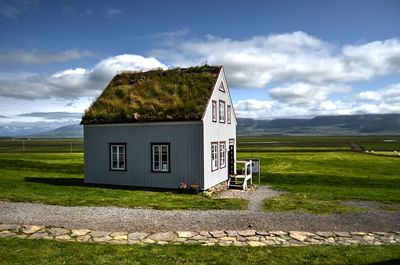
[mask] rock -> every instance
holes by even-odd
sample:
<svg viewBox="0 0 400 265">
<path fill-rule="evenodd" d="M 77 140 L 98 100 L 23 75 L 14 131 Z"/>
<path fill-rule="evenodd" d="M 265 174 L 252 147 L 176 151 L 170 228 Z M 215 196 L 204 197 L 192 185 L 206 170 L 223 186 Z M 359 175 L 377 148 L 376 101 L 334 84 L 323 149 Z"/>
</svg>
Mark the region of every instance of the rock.
<svg viewBox="0 0 400 265">
<path fill-rule="evenodd" d="M 326 237 L 325 238 L 334 236 L 334 233 L 330 232 L 316 232 L 315 234 L 322 237 Z"/>
<path fill-rule="evenodd" d="M 80 236 L 76 237 L 76 240 L 80 242 L 89 242 L 91 241 L 91 237 L 88 235 L 83 235 L 85 236 Z"/>
<path fill-rule="evenodd" d="M 151 239 L 147 238 L 143 240 L 142 243 L 150 244 L 155 243 L 155 241 Z"/>
<path fill-rule="evenodd" d="M 65 235 L 70 233 L 70 230 L 63 228 L 50 228 L 48 231 L 50 235 L 55 236 Z"/>
<path fill-rule="evenodd" d="M 270 233 L 265 231 L 258 231 L 257 230 L 256 235 L 266 236 L 270 235 Z"/>
<path fill-rule="evenodd" d="M 190 238 L 196 235 L 197 235 L 197 233 L 189 231 L 178 231 L 176 232 L 178 236 L 178 237 L 183 238 Z"/>
<path fill-rule="evenodd" d="M 217 231 L 212 231 L 208 232 L 213 236 L 211 237 L 218 238 L 226 236 L 225 232 L 224 231 L 216 230 Z"/>
<path fill-rule="evenodd" d="M 0 238 L 4 238 L 11 237 L 15 236 L 15 233 L 12 232 L 7 230 L 3 230 L 5 231 L 1 231 L 0 234 Z"/>
<path fill-rule="evenodd" d="M 58 235 L 60 236 L 56 236 L 55 239 L 58 240 L 68 240 L 66 241 L 71 240 L 72 240 L 71 236 L 67 235 Z"/>
<path fill-rule="evenodd" d="M 326 242 L 330 244 L 335 244 L 335 239 L 332 237 L 328 237 L 330 238 L 326 238 L 325 241 Z"/>
<path fill-rule="evenodd" d="M 93 242 L 105 242 L 113 240 L 111 239 L 113 238 L 109 236 L 105 236 L 103 237 L 94 237 L 92 238 Z"/>
<path fill-rule="evenodd" d="M 126 235 L 117 235 L 119 236 L 114 236 L 113 239 L 116 240 L 120 241 L 124 241 L 128 239 L 128 236 Z"/>
<path fill-rule="evenodd" d="M 256 236 L 250 236 L 245 238 L 249 241 L 260 241 L 260 237 Z"/>
<path fill-rule="evenodd" d="M 361 236 L 367 235 L 367 233 L 363 232 L 351 232 L 352 235 L 356 235 Z"/>
<path fill-rule="evenodd" d="M 252 236 L 256 235 L 256 230 L 240 230 L 236 232 L 241 236 L 247 237 L 248 236 Z"/>
<path fill-rule="evenodd" d="M 102 231 L 91 231 L 90 234 L 93 238 L 99 237 L 103 237 L 111 235 L 110 234 L 110 232 Z"/>
<path fill-rule="evenodd" d="M 228 230 L 224 232 L 230 237 L 234 237 L 238 235 L 237 231 L 233 230 Z"/>
<path fill-rule="evenodd" d="M 155 233 L 149 236 L 148 235 L 148 239 L 150 239 L 156 241 L 171 241 L 177 236 L 172 232 L 157 232 L 159 233 Z"/>
<path fill-rule="evenodd" d="M 266 244 L 262 242 L 256 241 L 248 241 L 247 244 L 252 247 L 256 247 L 265 246 Z"/>
<path fill-rule="evenodd" d="M 235 246 L 247 246 L 247 243 L 246 242 L 234 241 L 233 244 Z"/>
<path fill-rule="evenodd" d="M 363 236 L 363 240 L 366 241 L 374 241 L 375 239 L 375 237 L 367 235 L 365 236 Z"/>
<path fill-rule="evenodd" d="M 39 233 L 31 234 L 29 237 L 29 238 L 34 239 L 44 239 L 44 238 L 49 236 L 47 233 L 43 232 L 44 233 Z M 51 238 L 52 240 L 52 237 Z"/>
<path fill-rule="evenodd" d="M 28 237 L 28 235 L 22 234 L 14 236 L 17 238 L 24 239 Z"/>
<path fill-rule="evenodd" d="M 148 236 L 149 234 L 150 233 L 140 232 L 133 232 L 128 234 L 128 240 L 140 240 Z"/>
<path fill-rule="evenodd" d="M 113 232 L 109 235 L 112 237 L 122 236 L 126 236 L 129 234 L 126 232 Z"/>
<path fill-rule="evenodd" d="M 45 228 L 44 226 L 30 225 L 24 225 L 22 229 L 22 232 L 29 235 L 30 234 L 36 233 L 36 232 Z"/>
<path fill-rule="evenodd" d="M 283 236 L 289 234 L 287 232 L 281 231 L 270 231 L 270 234 L 273 234 L 279 236 Z"/>
<path fill-rule="evenodd" d="M 119 244 L 120 245 L 128 243 L 126 241 L 118 240 L 112 239 L 114 240 L 107 241 L 107 243 L 114 244 Z"/>
<path fill-rule="evenodd" d="M 334 232 L 337 236 L 342 237 L 350 237 L 350 234 L 347 232 Z"/>
<path fill-rule="evenodd" d="M 71 232 L 72 232 L 71 236 L 76 237 L 84 236 L 88 234 L 91 231 L 87 229 L 72 229 Z"/>
<path fill-rule="evenodd" d="M 0 231 L 7 230 L 17 230 L 21 228 L 21 226 L 20 225 L 10 224 L 0 224 Z"/>
<path fill-rule="evenodd" d="M 289 234 L 290 237 L 294 239 L 302 242 L 308 238 L 310 236 L 314 235 L 314 234 L 306 232 L 296 231 L 290 231 Z"/>
<path fill-rule="evenodd" d="M 200 230 L 199 235 L 209 237 L 211 237 L 210 233 L 207 231 L 201 231 Z"/>
<path fill-rule="evenodd" d="M 224 237 L 218 238 L 218 240 L 223 241 L 233 241 L 231 242 L 236 241 L 236 237 L 230 237 L 226 236 Z"/>
<path fill-rule="evenodd" d="M 208 237 L 200 235 L 197 235 L 191 238 L 193 240 L 203 241 L 208 239 Z"/>
</svg>

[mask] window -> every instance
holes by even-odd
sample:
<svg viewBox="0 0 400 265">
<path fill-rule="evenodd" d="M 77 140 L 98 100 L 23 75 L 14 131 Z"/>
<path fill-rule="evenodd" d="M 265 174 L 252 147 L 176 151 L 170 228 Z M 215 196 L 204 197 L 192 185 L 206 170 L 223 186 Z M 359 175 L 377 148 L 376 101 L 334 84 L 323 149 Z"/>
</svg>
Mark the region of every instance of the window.
<svg viewBox="0 0 400 265">
<path fill-rule="evenodd" d="M 213 100 L 212 103 L 212 121 L 215 122 L 217 121 L 217 102 Z"/>
<path fill-rule="evenodd" d="M 211 145 L 211 163 L 212 163 L 211 167 L 211 171 L 214 171 L 218 169 L 218 143 L 216 142 L 212 142 Z"/>
<path fill-rule="evenodd" d="M 126 170 L 126 144 L 124 143 L 114 143 L 110 144 L 110 170 L 122 170 L 120 171 Z"/>
<path fill-rule="evenodd" d="M 230 124 L 231 124 L 231 105 L 227 105 L 227 123 Z"/>
<path fill-rule="evenodd" d="M 170 162 L 169 143 L 155 143 L 151 145 L 152 151 L 152 171 L 155 172 L 170 172 Z"/>
<path fill-rule="evenodd" d="M 225 90 L 223 82 L 222 81 L 219 87 L 219 90 L 223 92 L 225 92 Z"/>
<path fill-rule="evenodd" d="M 219 122 L 224 123 L 225 123 L 225 102 L 221 100 L 219 102 Z"/>
<path fill-rule="evenodd" d="M 224 142 L 220 142 L 220 168 L 225 168 L 226 166 L 226 143 Z"/>
</svg>

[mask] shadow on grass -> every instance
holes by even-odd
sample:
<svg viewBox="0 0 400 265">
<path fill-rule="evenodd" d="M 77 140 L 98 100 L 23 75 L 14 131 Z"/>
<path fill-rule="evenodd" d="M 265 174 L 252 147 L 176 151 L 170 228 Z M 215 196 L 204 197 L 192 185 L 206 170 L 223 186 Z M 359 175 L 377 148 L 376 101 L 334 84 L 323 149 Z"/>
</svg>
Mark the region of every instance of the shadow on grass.
<svg viewBox="0 0 400 265">
<path fill-rule="evenodd" d="M 60 178 L 40 177 L 25 177 L 25 181 L 27 182 L 45 184 L 59 186 L 89 186 L 89 185 L 84 183 L 84 179 L 78 178 Z"/>
<path fill-rule="evenodd" d="M 161 192 L 159 191 L 167 192 L 171 192 L 178 193 L 176 189 L 160 188 L 141 187 L 135 186 L 112 185 L 104 184 L 98 184 L 84 183 L 84 178 L 68 178 L 66 177 L 62 178 L 40 177 L 25 177 L 25 182 L 44 184 L 58 186 L 70 186 L 81 187 L 102 188 L 116 190 L 131 190 L 150 191 Z"/>
</svg>

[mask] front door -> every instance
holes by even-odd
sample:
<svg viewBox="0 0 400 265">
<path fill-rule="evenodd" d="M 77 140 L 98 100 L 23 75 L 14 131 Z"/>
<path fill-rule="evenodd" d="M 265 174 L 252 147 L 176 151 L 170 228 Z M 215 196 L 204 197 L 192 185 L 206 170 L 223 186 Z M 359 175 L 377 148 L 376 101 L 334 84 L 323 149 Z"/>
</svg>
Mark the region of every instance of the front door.
<svg viewBox="0 0 400 265">
<path fill-rule="evenodd" d="M 234 175 L 235 173 L 235 159 L 234 148 L 234 144 L 229 143 L 228 159 L 228 163 L 229 173 L 230 175 Z"/>
</svg>

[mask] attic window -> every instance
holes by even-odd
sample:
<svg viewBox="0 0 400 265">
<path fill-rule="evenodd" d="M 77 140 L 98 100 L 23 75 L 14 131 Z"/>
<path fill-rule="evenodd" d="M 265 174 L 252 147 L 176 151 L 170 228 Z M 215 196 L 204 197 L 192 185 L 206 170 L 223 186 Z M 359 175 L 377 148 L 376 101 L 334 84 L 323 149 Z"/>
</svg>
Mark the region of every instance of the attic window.
<svg viewBox="0 0 400 265">
<path fill-rule="evenodd" d="M 227 105 L 227 123 L 230 124 L 231 124 L 231 105 Z"/>
<path fill-rule="evenodd" d="M 225 123 L 225 101 L 221 100 L 219 102 L 219 122 L 221 123 Z"/>
<path fill-rule="evenodd" d="M 212 120 L 213 122 L 217 122 L 217 102 L 213 100 L 212 103 Z"/>
<path fill-rule="evenodd" d="M 223 92 L 225 92 L 225 88 L 223 83 L 222 81 L 219 87 L 219 90 Z"/>
</svg>

